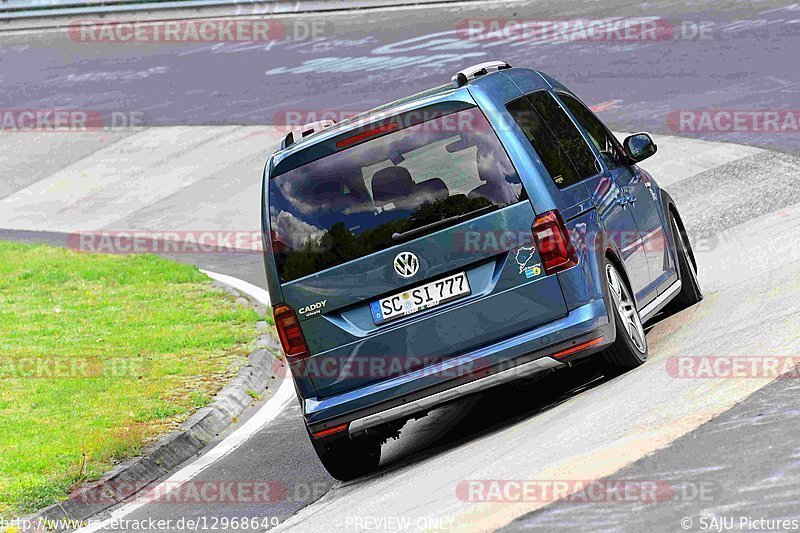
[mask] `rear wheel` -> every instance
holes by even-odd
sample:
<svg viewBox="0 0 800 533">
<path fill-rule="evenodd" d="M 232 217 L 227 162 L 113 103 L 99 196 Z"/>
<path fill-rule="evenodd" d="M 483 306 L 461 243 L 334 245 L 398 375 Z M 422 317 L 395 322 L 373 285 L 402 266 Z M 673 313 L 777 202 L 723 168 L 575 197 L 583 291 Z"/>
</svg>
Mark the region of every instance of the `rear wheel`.
<svg viewBox="0 0 800 533">
<path fill-rule="evenodd" d="M 686 234 L 678 223 L 674 214 L 670 211 L 669 215 L 672 234 L 678 263 L 678 267 L 681 284 L 681 290 L 671 303 L 669 307 L 669 311 L 676 312 L 700 302 L 703 298 L 697 276 L 697 269 L 691 245 Z"/>
<path fill-rule="evenodd" d="M 647 341 L 641 319 L 631 292 L 618 269 L 614 264 L 606 260 L 605 267 L 606 283 L 612 310 L 615 319 L 616 341 L 602 353 L 607 369 L 613 374 L 619 374 L 643 364 L 647 357 L 648 353 Z"/>
<path fill-rule="evenodd" d="M 365 475 L 375 470 L 379 464 L 381 452 L 381 443 L 377 439 L 370 437 L 351 438 L 347 436 L 330 439 L 318 439 L 310 436 L 314 448 L 321 462 L 330 475 L 336 479 L 346 481 Z"/>
</svg>

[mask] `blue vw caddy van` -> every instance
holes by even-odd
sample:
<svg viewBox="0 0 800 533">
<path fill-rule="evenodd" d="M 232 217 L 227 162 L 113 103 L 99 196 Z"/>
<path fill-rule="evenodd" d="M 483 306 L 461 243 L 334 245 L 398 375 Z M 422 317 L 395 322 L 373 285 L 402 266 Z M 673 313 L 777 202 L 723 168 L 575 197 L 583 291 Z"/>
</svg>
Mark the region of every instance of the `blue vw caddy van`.
<svg viewBox="0 0 800 533">
<path fill-rule="evenodd" d="M 453 75 L 451 83 L 394 102 L 341 122 L 318 122 L 287 134 L 265 167 L 262 202 L 265 265 L 275 322 L 313 446 L 330 475 L 342 480 L 362 475 L 379 466 L 381 444 L 397 436 L 404 423 L 450 401 L 504 383 L 570 365 L 580 358 L 594 357 L 612 374 L 642 365 L 649 351 L 642 324 L 668 305 L 675 309 L 701 301 L 695 259 L 675 202 L 638 163 L 657 151 L 648 133 L 633 134 L 621 143 L 574 93 L 544 73 L 497 61 L 476 65 Z"/>
</svg>

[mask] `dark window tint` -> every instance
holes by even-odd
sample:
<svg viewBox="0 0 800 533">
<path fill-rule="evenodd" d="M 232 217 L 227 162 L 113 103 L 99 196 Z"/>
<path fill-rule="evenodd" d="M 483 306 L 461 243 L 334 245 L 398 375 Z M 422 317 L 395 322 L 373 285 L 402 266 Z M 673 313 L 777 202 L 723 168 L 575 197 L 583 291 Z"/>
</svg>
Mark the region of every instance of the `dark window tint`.
<svg viewBox="0 0 800 533">
<path fill-rule="evenodd" d="M 585 140 L 573 122 L 551 94 L 543 91 L 527 94 L 527 97 L 537 112 L 541 115 L 571 159 L 582 179 L 598 174 L 598 169 L 595 157 Z"/>
<path fill-rule="evenodd" d="M 507 105 L 507 109 L 524 132 L 529 141 L 538 154 L 551 177 L 559 188 L 565 188 L 598 173 L 596 160 L 590 148 L 568 116 L 549 93 L 540 91 L 514 101 Z"/>
<path fill-rule="evenodd" d="M 309 275 L 444 228 L 517 202 L 525 198 L 525 192 L 518 176 L 497 136 L 480 110 L 472 108 L 415 125 L 335 153 L 304 165 L 269 180 L 270 217 L 275 258 L 281 280 L 285 282 Z"/>
<path fill-rule="evenodd" d="M 594 114 L 594 113 L 576 99 L 566 94 L 560 94 L 560 98 L 573 114 L 578 122 L 587 132 L 592 142 L 600 153 L 608 167 L 611 169 L 624 165 L 624 157 L 622 157 L 622 150 L 617 140 Z"/>
</svg>

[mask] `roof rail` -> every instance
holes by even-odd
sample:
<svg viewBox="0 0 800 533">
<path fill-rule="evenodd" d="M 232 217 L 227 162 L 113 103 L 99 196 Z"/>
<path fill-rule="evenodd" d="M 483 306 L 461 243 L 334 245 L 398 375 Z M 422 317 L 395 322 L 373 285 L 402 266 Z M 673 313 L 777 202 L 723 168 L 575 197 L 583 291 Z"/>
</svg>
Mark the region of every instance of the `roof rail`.
<svg viewBox="0 0 800 533">
<path fill-rule="evenodd" d="M 511 65 L 504 61 L 490 61 L 471 66 L 464 69 L 455 74 L 451 79 L 452 83 L 455 88 L 461 87 L 473 80 L 488 73 L 511 68 Z"/>
<path fill-rule="evenodd" d="M 282 150 L 290 146 L 296 142 L 317 132 L 336 124 L 336 121 L 332 119 L 324 119 L 322 120 L 307 124 L 298 129 L 291 131 L 281 140 L 280 149 Z"/>
</svg>

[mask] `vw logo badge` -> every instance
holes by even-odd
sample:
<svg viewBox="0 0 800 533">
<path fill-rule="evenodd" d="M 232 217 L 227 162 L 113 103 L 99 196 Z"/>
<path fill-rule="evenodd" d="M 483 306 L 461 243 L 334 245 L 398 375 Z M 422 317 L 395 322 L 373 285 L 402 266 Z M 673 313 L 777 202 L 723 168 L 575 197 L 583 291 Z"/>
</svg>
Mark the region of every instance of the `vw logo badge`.
<svg viewBox="0 0 800 533">
<path fill-rule="evenodd" d="M 395 272 L 403 278 L 411 278 L 419 271 L 419 259 L 413 252 L 400 252 L 395 258 L 393 264 Z"/>
</svg>

